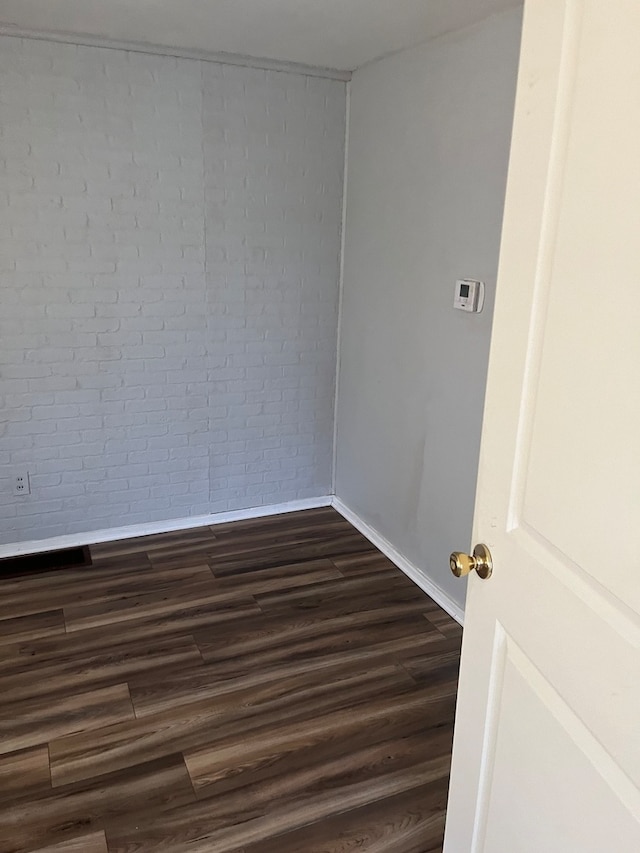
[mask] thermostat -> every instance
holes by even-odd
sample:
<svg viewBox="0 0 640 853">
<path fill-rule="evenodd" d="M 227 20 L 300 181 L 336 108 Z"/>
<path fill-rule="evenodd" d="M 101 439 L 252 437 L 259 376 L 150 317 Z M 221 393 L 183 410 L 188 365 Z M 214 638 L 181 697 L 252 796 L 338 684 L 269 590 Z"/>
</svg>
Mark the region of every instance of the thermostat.
<svg viewBox="0 0 640 853">
<path fill-rule="evenodd" d="M 480 281 L 467 279 L 457 280 L 455 287 L 454 304 L 454 308 L 467 312 L 478 313 L 482 310 L 484 301 L 484 283 Z"/>
</svg>

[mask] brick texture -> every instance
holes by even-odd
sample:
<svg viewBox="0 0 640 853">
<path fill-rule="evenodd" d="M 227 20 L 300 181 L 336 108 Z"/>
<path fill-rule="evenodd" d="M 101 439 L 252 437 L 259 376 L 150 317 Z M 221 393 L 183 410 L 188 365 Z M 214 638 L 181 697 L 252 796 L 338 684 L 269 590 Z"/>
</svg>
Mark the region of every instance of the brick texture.
<svg viewBox="0 0 640 853">
<path fill-rule="evenodd" d="M 0 542 L 6 543 L 319 496 L 330 492 L 344 126 L 344 84 L 314 77 L 118 51 L 3 37 L 0 44 Z M 16 471 L 30 471 L 32 495 L 13 497 L 12 482 Z"/>
</svg>

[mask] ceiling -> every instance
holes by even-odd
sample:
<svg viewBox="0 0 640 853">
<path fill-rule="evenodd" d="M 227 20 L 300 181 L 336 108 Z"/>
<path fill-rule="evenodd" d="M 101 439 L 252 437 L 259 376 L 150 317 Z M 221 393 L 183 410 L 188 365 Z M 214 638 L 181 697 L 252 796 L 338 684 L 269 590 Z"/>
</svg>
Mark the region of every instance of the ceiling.
<svg viewBox="0 0 640 853">
<path fill-rule="evenodd" d="M 0 22 L 5 33 L 12 27 L 35 32 L 87 35 L 104 39 L 145 43 L 188 51 L 226 52 L 250 57 L 298 63 L 342 70 L 351 70 L 383 55 L 420 43 L 438 35 L 475 23 L 491 14 L 520 4 L 521 0 L 0 0 Z"/>
</svg>

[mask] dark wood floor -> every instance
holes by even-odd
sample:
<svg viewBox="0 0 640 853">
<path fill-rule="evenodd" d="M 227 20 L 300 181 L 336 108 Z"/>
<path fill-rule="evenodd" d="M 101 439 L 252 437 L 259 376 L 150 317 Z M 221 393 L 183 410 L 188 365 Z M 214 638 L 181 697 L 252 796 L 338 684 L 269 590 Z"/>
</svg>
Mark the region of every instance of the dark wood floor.
<svg viewBox="0 0 640 853">
<path fill-rule="evenodd" d="M 0 850 L 69 853 L 377 853 L 424 853 L 441 850 L 461 633 L 456 624 L 331 508 L 93 546 L 94 567 L 0 578 Z"/>
</svg>

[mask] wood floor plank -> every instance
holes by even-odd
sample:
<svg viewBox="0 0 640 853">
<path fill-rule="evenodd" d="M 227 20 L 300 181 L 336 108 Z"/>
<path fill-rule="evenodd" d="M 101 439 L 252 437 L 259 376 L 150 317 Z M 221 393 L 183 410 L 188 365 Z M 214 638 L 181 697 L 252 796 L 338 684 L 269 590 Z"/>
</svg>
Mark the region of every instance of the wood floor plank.
<svg viewBox="0 0 640 853">
<path fill-rule="evenodd" d="M 439 725 L 435 715 L 427 721 L 420 721 L 415 716 L 402 718 L 390 737 L 390 730 L 382 727 L 375 728 L 369 737 L 361 730 L 354 736 L 336 736 L 330 739 L 322 739 L 288 753 L 273 761 L 249 767 L 243 765 L 216 782 L 197 791 L 198 799 L 204 801 L 234 792 L 242 793 L 256 804 L 262 796 L 271 809 L 275 803 L 274 795 L 286 797 L 290 778 L 296 777 L 297 791 L 331 790 L 335 785 L 373 779 L 392 771 L 411 768 L 422 759 L 448 754 L 451 748 L 452 730 L 450 725 Z M 282 772 L 286 763 L 286 773 Z"/>
<path fill-rule="evenodd" d="M 181 636 L 157 639 L 152 645 L 146 640 L 118 642 L 106 642 L 98 649 L 87 649 L 82 641 L 83 636 L 64 635 L 52 652 L 31 652 L 28 660 L 29 666 L 25 669 L 25 655 L 0 660 L 0 677 L 6 699 L 12 703 L 47 695 L 65 696 L 72 693 L 123 682 L 139 673 L 149 674 L 161 670 L 166 673 L 176 667 L 199 666 L 203 664 L 201 653 L 192 636 Z M 0 710 L 4 701 L 0 696 Z M 117 635 L 111 639 L 117 640 Z"/>
<path fill-rule="evenodd" d="M 287 560 L 274 566 L 252 566 L 239 576 L 216 576 L 215 585 L 216 589 L 229 591 L 241 588 L 245 593 L 253 596 L 286 590 L 302 588 L 326 581 L 340 579 L 340 573 L 328 558 L 306 560 L 299 562 Z"/>
<path fill-rule="evenodd" d="M 302 562 L 331 557 L 336 554 L 362 550 L 364 542 L 361 536 L 348 533 L 327 542 L 313 540 L 307 542 L 292 544 L 281 544 L 265 547 L 257 546 L 244 552 L 241 545 L 225 550 L 221 548 L 210 555 L 210 563 L 213 573 L 218 576 L 241 573 L 259 568 L 270 568 L 281 564 L 286 561 L 293 562 Z"/>
<path fill-rule="evenodd" d="M 26 639 L 62 634 L 65 630 L 63 611 L 59 610 L 47 610 L 43 612 L 35 612 L 11 618 L 0 619 L 0 644 L 11 644 Z"/>
<path fill-rule="evenodd" d="M 352 577 L 373 572 L 385 571 L 392 575 L 397 574 L 398 570 L 396 566 L 384 555 L 376 549 L 369 545 L 360 552 L 356 552 L 346 555 L 333 556 L 332 561 L 345 577 Z"/>
<path fill-rule="evenodd" d="M 322 820 L 285 834 L 247 846 L 232 853 L 330 853 L 435 853 L 442 850 L 442 837 L 444 829 L 444 809 L 447 795 L 436 786 L 425 785 L 373 804 L 367 804 L 358 809 Z"/>
<path fill-rule="evenodd" d="M 215 583 L 208 581 L 196 581 L 181 585 L 179 589 L 172 593 L 154 590 L 115 601 L 89 605 L 74 605 L 64 608 L 67 631 L 75 631 L 87 628 L 137 619 L 141 616 L 169 614 L 187 607 L 211 603 L 222 603 L 243 596 L 303 586 L 340 577 L 338 570 L 328 561 L 315 562 L 280 566 L 261 573 L 260 577 L 240 585 L 219 580 Z"/>
<path fill-rule="evenodd" d="M 106 837 L 104 831 L 100 831 L 86 835 L 79 836 L 73 839 L 44 847 L 38 848 L 38 850 L 30 851 L 30 853 L 109 853 L 107 846 Z"/>
<path fill-rule="evenodd" d="M 444 677 L 456 682 L 457 678 L 460 658 L 460 644 L 458 638 L 446 638 L 453 641 L 449 643 L 445 642 L 439 644 L 439 650 L 434 646 L 430 653 L 406 657 L 402 663 L 404 669 L 418 682 L 429 685 L 435 683 L 435 675 L 444 673 Z"/>
<path fill-rule="evenodd" d="M 286 620 L 297 614 L 317 618 L 330 618 L 385 608 L 408 607 L 414 612 L 425 613 L 430 605 L 425 596 L 417 597 L 415 593 L 415 587 L 407 587 L 404 583 L 398 584 L 394 578 L 382 577 L 377 573 L 366 577 L 345 579 L 341 582 L 324 582 L 311 588 L 285 591 L 284 595 L 279 593 L 256 596 L 261 612 L 270 617 L 278 617 Z"/>
<path fill-rule="evenodd" d="M 235 630 L 225 631 L 215 626 L 198 630 L 194 636 L 205 661 L 209 662 L 233 659 L 240 661 L 244 656 L 261 652 L 264 657 L 280 662 L 284 660 L 303 656 L 308 660 L 328 652 L 370 644 L 373 637 L 377 640 L 390 639 L 411 633 L 417 636 L 432 633 L 429 629 L 425 630 L 422 615 L 424 604 L 413 599 L 381 608 L 370 607 L 360 611 L 334 614 L 324 609 L 319 613 L 312 611 L 273 615 L 265 614 L 246 624 L 237 624 Z"/>
<path fill-rule="evenodd" d="M 404 614 L 402 619 L 394 619 L 365 622 L 362 616 L 360 624 L 350 625 L 348 619 L 339 617 L 327 621 L 329 625 L 320 620 L 301 625 L 286 625 L 266 640 L 258 631 L 253 637 L 243 638 L 237 644 L 232 640 L 224 644 L 214 631 L 196 635 L 196 640 L 205 663 L 218 663 L 218 673 L 228 676 L 251 669 L 263 670 L 269 667 L 302 661 L 309 667 L 316 660 L 324 661 L 341 652 L 353 653 L 360 649 L 367 651 L 385 642 L 410 638 L 416 645 L 434 635 L 432 630 L 421 630 L 425 622 L 418 614 Z M 325 630 L 332 625 L 334 630 Z"/>
<path fill-rule="evenodd" d="M 323 532 L 328 526 L 339 525 L 341 530 L 348 530 L 351 525 L 331 507 L 323 507 L 299 512 L 287 513 L 234 521 L 213 525 L 209 529 L 218 541 L 226 535 L 233 537 L 269 535 L 276 533 L 282 536 L 284 532 L 287 539 L 290 532 L 295 534 L 301 530 L 316 531 L 318 536 L 322 536 Z"/>
<path fill-rule="evenodd" d="M 343 553 L 342 542 L 361 542 L 364 548 L 371 548 L 370 544 L 356 531 L 343 521 L 324 522 L 321 527 L 304 524 L 287 524 L 287 541 L 284 543 L 280 531 L 276 525 L 260 530 L 246 529 L 241 532 L 218 533 L 210 550 L 211 555 L 215 558 L 234 557 L 243 551 L 246 555 L 248 564 L 251 564 L 256 553 L 261 550 L 266 554 L 273 548 L 281 549 L 284 545 L 291 547 L 310 545 L 320 546 L 326 552 Z"/>
<path fill-rule="evenodd" d="M 98 605 L 107 602 L 116 601 L 141 594 L 149 590 L 150 575 L 153 571 L 153 588 L 155 592 L 172 592 L 186 583 L 210 580 L 212 575 L 208 565 L 174 567 L 170 569 L 158 570 L 153 568 L 149 562 L 145 571 L 131 568 L 126 574 L 111 572 L 94 565 L 80 583 L 77 577 L 69 578 L 66 583 L 61 582 L 47 586 L 44 582 L 36 587 L 20 589 L 19 585 L 13 590 L 4 589 L 0 607 L 2 613 L 22 614 L 30 608 L 50 609 L 54 607 Z M 38 636 L 35 632 L 30 636 Z"/>
<path fill-rule="evenodd" d="M 191 853 L 229 853 L 313 824 L 336 815 L 348 813 L 367 804 L 383 801 L 402 793 L 433 783 L 439 791 L 449 772 L 449 758 L 445 756 L 415 762 L 410 769 L 397 770 L 355 783 L 334 783 L 329 790 L 317 790 L 312 781 L 317 778 L 317 770 L 303 771 L 304 776 L 294 773 L 280 779 L 277 787 L 271 782 L 259 791 L 232 791 L 225 795 L 210 798 L 180 810 L 165 812 L 154 825 L 136 828 L 122 825 L 106 832 L 110 853 L 125 853 L 140 849 L 148 853 L 180 853 L 187 850 Z"/>
<path fill-rule="evenodd" d="M 7 577 L 2 577 L 1 581 L 3 589 L 7 595 L 17 594 L 35 596 L 48 590 L 55 590 L 63 588 L 79 590 L 89 581 L 93 581 L 96 576 L 105 577 L 111 581 L 130 575 L 134 572 L 139 573 L 150 569 L 151 565 L 146 555 L 125 556 L 116 561 L 108 562 L 98 565 L 98 561 L 94 560 L 92 566 L 86 566 L 34 572 L 33 571 Z"/>
<path fill-rule="evenodd" d="M 292 661 L 273 663 L 263 669 L 260 664 L 260 653 L 253 657 L 247 656 L 242 670 L 235 661 L 225 661 L 210 663 L 198 668 L 182 672 L 172 672 L 164 682 L 159 682 L 156 678 L 134 677 L 129 682 L 132 698 L 138 718 L 160 711 L 165 708 L 199 699 L 212 698 L 237 689 L 242 685 L 255 687 L 296 675 L 314 672 L 320 680 L 333 669 L 366 668 L 381 663 L 395 663 L 401 655 L 418 654 L 438 645 L 444 639 L 436 632 L 430 632 L 424 635 L 409 634 L 398 639 L 384 640 L 363 648 L 346 650 L 323 655 L 313 660 L 302 657 Z"/>
<path fill-rule="evenodd" d="M 446 636 L 461 638 L 462 634 L 462 628 L 458 623 L 440 608 L 434 608 L 425 613 L 425 618 Z"/>
<path fill-rule="evenodd" d="M 49 752 L 47 746 L 43 745 L 11 752 L 0 756 L 0 803 L 14 798 L 18 796 L 37 796 L 40 792 L 50 788 Z"/>
<path fill-rule="evenodd" d="M 260 685 L 244 684 L 217 697 L 187 704 L 174 704 L 158 713 L 127 722 L 52 740 L 49 747 L 53 785 L 57 786 L 152 760 L 166 753 L 184 752 L 234 736 L 244 736 L 251 730 L 262 729 L 280 720 L 308 718 L 329 710 L 368 701 L 387 692 L 394 694 L 399 687 L 410 685 L 410 680 L 400 666 L 386 665 L 366 671 L 335 672 L 321 683 L 311 674 L 304 674 Z"/>
<path fill-rule="evenodd" d="M 126 683 L 97 689 L 85 693 L 77 693 L 61 697 L 45 695 L 41 698 L 18 702 L 3 702 L 0 706 L 0 754 L 4 754 L 39 744 L 44 744 L 53 739 L 73 732 L 99 728 L 134 717 L 129 691 Z"/>
<path fill-rule="evenodd" d="M 313 510 L 100 544 L 91 548 L 93 566 L 0 578 L 0 853 L 357 853 L 441 853 L 460 649 L 461 627 L 331 508 Z"/>
<path fill-rule="evenodd" d="M 95 778 L 91 784 L 76 784 L 55 789 L 38 799 L 23 799 L 12 803 L 4 809 L 0 803 L 0 836 L 3 844 L 2 853 L 27 853 L 39 847 L 71 841 L 81 835 L 100 831 L 108 826 L 129 825 L 125 822 L 131 818 L 143 825 L 147 825 L 171 808 L 178 809 L 196 800 L 181 756 L 168 756 L 157 761 L 132 767 L 124 771 Z"/>
<path fill-rule="evenodd" d="M 309 609 L 319 605 L 326 606 L 327 602 L 346 601 L 352 602 L 360 595 L 366 595 L 374 586 L 379 593 L 407 589 L 405 577 L 398 573 L 391 577 L 374 573 L 370 575 L 346 578 L 342 576 L 315 583 L 307 587 L 292 587 L 288 589 L 255 593 L 255 598 L 263 611 L 281 611 L 296 607 Z M 415 596 L 415 591 L 411 589 L 411 595 Z M 430 606 L 425 602 L 425 610 Z"/>
<path fill-rule="evenodd" d="M 91 546 L 91 552 L 94 562 L 109 560 L 139 555 L 146 559 L 149 553 L 158 549 L 185 549 L 185 546 L 190 550 L 205 542 L 208 548 L 215 539 L 215 534 L 209 526 L 183 530 L 154 534 L 122 540 L 95 544 Z"/>
<path fill-rule="evenodd" d="M 418 717 L 422 720 L 431 707 L 435 707 L 437 718 L 450 712 L 455 696 L 455 688 L 448 684 L 440 689 L 396 691 L 392 697 L 384 697 L 358 706 L 356 714 L 352 707 L 326 713 L 319 719 L 315 717 L 301 721 L 285 719 L 268 727 L 268 732 L 261 730 L 249 733 L 240 741 L 232 735 L 227 742 L 218 740 L 195 751 L 185 751 L 185 762 L 197 793 L 225 778 L 228 773 L 237 773 L 237 768 L 250 768 L 273 762 L 283 755 L 314 743 L 341 737 L 346 738 L 354 736 L 365 726 L 369 729 L 393 729 L 399 719 Z"/>
<path fill-rule="evenodd" d="M 0 646 L 0 680 L 4 671 L 16 666 L 16 659 L 20 659 L 20 666 L 25 667 L 30 657 L 36 666 L 40 660 L 64 660 L 67 654 L 76 655 L 80 649 L 87 653 L 107 652 L 115 645 L 143 642 L 152 645 L 171 639 L 184 636 L 193 630 L 210 628 L 224 623 L 228 626 L 263 615 L 262 611 L 253 598 L 245 596 L 221 602 L 217 601 L 178 609 L 170 613 L 160 614 L 143 614 L 137 619 L 118 623 L 116 630 L 110 623 L 46 639 L 39 639 L 4 646 Z"/>
<path fill-rule="evenodd" d="M 171 592 L 148 587 L 143 591 L 136 594 L 105 602 L 75 605 L 71 604 L 64 608 L 66 627 L 69 632 L 134 620 L 142 616 L 161 616 L 196 604 L 215 601 L 223 597 L 208 580 L 202 581 L 196 580 L 182 585 L 175 592 Z"/>
</svg>

